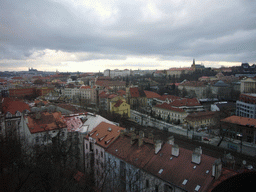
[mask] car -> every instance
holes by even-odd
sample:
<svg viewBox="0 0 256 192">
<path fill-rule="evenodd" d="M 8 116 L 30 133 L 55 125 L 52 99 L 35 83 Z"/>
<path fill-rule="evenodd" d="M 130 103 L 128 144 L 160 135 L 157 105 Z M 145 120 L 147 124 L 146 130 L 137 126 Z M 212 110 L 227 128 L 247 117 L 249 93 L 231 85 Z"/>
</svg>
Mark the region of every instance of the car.
<svg viewBox="0 0 256 192">
<path fill-rule="evenodd" d="M 210 141 L 212 140 L 207 137 L 204 137 L 203 140 L 206 141 Z"/>
</svg>

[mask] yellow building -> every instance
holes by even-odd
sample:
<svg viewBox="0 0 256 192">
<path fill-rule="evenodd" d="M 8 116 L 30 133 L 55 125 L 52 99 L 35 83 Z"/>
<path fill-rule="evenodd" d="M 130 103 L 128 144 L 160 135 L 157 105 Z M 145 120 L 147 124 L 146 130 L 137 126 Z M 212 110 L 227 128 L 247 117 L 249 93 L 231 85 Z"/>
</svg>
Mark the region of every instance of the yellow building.
<svg viewBox="0 0 256 192">
<path fill-rule="evenodd" d="M 130 106 L 126 101 L 125 99 L 119 96 L 114 98 L 110 101 L 110 112 L 111 112 L 122 115 L 128 115 L 126 116 L 130 117 Z"/>
<path fill-rule="evenodd" d="M 189 125 L 186 127 L 190 126 L 192 128 L 209 127 L 214 126 L 216 122 L 216 117 L 215 112 L 211 111 L 207 111 L 203 112 L 195 112 L 191 114 L 190 114 L 186 117 L 184 121 Z"/>
</svg>

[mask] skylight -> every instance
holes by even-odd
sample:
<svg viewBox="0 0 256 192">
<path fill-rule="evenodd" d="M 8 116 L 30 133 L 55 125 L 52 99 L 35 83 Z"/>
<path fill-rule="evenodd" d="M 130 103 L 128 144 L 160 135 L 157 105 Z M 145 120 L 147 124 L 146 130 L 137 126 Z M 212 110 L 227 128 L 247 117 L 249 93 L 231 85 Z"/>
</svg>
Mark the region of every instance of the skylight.
<svg viewBox="0 0 256 192">
<path fill-rule="evenodd" d="M 206 170 L 206 174 L 210 173 L 209 172 L 209 170 Z"/>
<path fill-rule="evenodd" d="M 186 184 L 188 181 L 186 178 L 182 183 L 182 185 L 186 185 Z"/>
<path fill-rule="evenodd" d="M 158 173 L 161 174 L 163 171 L 163 169 L 160 169 Z"/>
<path fill-rule="evenodd" d="M 193 169 L 196 169 L 196 164 L 194 167 L 193 165 Z"/>
<path fill-rule="evenodd" d="M 201 186 L 199 185 L 197 185 L 195 189 L 195 191 L 199 191 L 199 190 Z"/>
</svg>

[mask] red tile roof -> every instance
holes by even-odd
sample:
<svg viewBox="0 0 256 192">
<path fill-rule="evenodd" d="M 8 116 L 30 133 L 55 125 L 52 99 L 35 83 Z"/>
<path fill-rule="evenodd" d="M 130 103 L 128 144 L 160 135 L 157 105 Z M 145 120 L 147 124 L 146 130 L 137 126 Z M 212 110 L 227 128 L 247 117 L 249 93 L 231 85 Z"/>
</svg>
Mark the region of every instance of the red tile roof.
<svg viewBox="0 0 256 192">
<path fill-rule="evenodd" d="M 138 147 L 138 141 L 136 141 L 132 146 L 131 143 L 131 139 L 129 136 L 125 135 L 122 137 L 120 136 L 107 150 L 107 152 L 125 161 L 142 169 L 150 160 L 154 155 L 155 149 L 154 150 L 154 145 L 149 143 L 145 143 L 140 147 Z"/>
<path fill-rule="evenodd" d="M 15 100 L 8 98 L 4 98 L 3 100 L 2 107 L 3 113 L 6 114 L 8 112 L 10 112 L 13 116 L 17 111 L 22 112 L 25 110 L 30 110 L 30 109 L 29 105 L 24 102 L 20 100 Z"/>
<path fill-rule="evenodd" d="M 160 108 L 174 111 L 181 112 L 186 112 L 182 109 L 173 107 L 172 105 L 167 103 L 162 103 L 164 104 L 155 105 L 156 108 Z"/>
<path fill-rule="evenodd" d="M 139 91 L 140 90 L 136 87 L 132 88 L 130 88 L 129 92 L 130 90 L 130 94 L 132 98 L 135 97 L 139 97 L 140 96 Z"/>
<path fill-rule="evenodd" d="M 141 97 L 146 97 L 145 93 L 143 93 L 145 92 L 141 90 L 140 91 L 138 87 L 132 87 L 134 88 L 130 88 L 129 91 L 132 98 Z"/>
<path fill-rule="evenodd" d="M 173 95 L 162 95 L 162 96 L 157 99 L 159 99 L 163 101 L 165 101 L 167 99 L 173 101 L 177 99 L 180 99 L 180 97 Z"/>
<path fill-rule="evenodd" d="M 121 96 L 122 96 L 126 95 L 126 91 L 122 90 L 118 90 L 117 93 Z"/>
<path fill-rule="evenodd" d="M 184 98 L 176 100 L 175 100 L 171 103 L 169 104 L 172 106 L 178 107 L 185 106 L 201 106 L 200 102 L 195 98 L 190 99 L 188 98 Z"/>
<path fill-rule="evenodd" d="M 121 136 L 107 148 L 107 152 L 124 161 L 139 168 L 144 170 L 161 179 L 165 181 L 173 184 L 189 191 L 194 191 L 197 185 L 200 185 L 200 191 L 205 191 L 210 185 L 214 179 L 212 176 L 212 165 L 215 161 L 217 159 L 203 154 L 201 156 L 201 161 L 200 165 L 192 163 L 192 155 L 193 151 L 179 147 L 179 156 L 177 157 L 172 156 L 172 147 L 174 146 L 167 143 L 163 144 L 161 150 L 155 155 L 155 148 L 154 143 L 150 142 L 150 139 L 144 138 L 143 144 L 139 148 L 138 144 L 138 140 L 139 136 L 137 135 L 134 143 L 131 146 L 131 138 L 129 134 L 124 134 L 124 136 Z M 182 184 L 185 179 L 188 180 L 185 186 Z M 162 169 L 161 174 L 158 172 Z"/>
<path fill-rule="evenodd" d="M 30 114 L 27 116 L 28 122 L 27 124 L 29 129 L 32 134 L 35 133 L 48 131 L 58 129 L 66 128 L 67 126 L 60 112 L 48 113 L 50 112 L 41 112 L 43 113 L 34 114 Z"/>
<path fill-rule="evenodd" d="M 210 185 L 214 178 L 212 176 L 212 165 L 215 161 L 217 159 L 203 154 L 201 156 L 201 162 L 199 165 L 192 163 L 192 155 L 193 151 L 185 149 L 180 147 L 179 150 L 179 156 L 175 157 L 171 155 L 173 145 L 168 144 L 164 144 L 162 148 L 157 155 L 154 155 L 153 157 L 145 167 L 144 169 L 149 172 L 159 177 L 164 180 L 189 191 L 195 191 L 196 185 L 200 185 L 200 191 L 205 191 Z M 189 181 L 184 185 L 182 184 L 185 179 Z M 160 175 L 159 173 L 160 169 L 164 169 Z M 207 169 L 210 172 L 206 173 Z"/>
<path fill-rule="evenodd" d="M 228 117 L 224 119 L 220 120 L 223 122 L 231 123 L 240 125 L 244 126 L 248 125 L 256 127 L 256 119 L 244 117 L 236 116 L 231 116 L 229 117 Z"/>
<path fill-rule="evenodd" d="M 115 107 L 120 107 L 120 105 L 124 102 L 122 100 L 118 100 L 114 106 Z"/>
<path fill-rule="evenodd" d="M 115 125 L 104 122 L 101 122 L 98 126 L 93 129 L 86 137 L 88 140 L 90 136 L 91 137 L 95 139 L 96 139 L 96 143 L 101 146 L 105 148 L 107 148 L 112 142 L 116 140 L 120 134 L 120 130 L 122 130 L 126 129 Z"/>
<path fill-rule="evenodd" d="M 153 98 L 157 98 L 162 97 L 160 95 L 154 92 L 150 91 L 143 90 L 145 91 L 143 92 L 147 95 L 146 96 L 148 99 Z"/>
<path fill-rule="evenodd" d="M 194 121 L 200 119 L 204 119 L 213 118 L 216 113 L 217 112 L 211 111 L 206 111 L 204 112 L 195 112 L 191 114 L 189 114 L 186 118 L 187 120 Z"/>
</svg>

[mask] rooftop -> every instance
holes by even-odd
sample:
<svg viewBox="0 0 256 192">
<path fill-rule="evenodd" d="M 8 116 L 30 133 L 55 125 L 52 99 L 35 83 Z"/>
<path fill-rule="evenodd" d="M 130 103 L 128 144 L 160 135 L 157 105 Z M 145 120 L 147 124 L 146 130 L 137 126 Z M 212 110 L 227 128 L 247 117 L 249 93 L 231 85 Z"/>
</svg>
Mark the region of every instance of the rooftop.
<svg viewBox="0 0 256 192">
<path fill-rule="evenodd" d="M 13 115 L 16 114 L 17 111 L 22 112 L 25 110 L 30 110 L 30 108 L 28 104 L 20 100 L 16 100 L 8 98 L 3 98 L 2 103 L 2 110 L 5 115 L 8 111 L 9 112 Z"/>
<path fill-rule="evenodd" d="M 51 131 L 52 130 L 66 128 L 67 126 L 60 112 L 48 113 L 50 112 L 40 112 L 36 113 L 30 114 L 27 116 L 28 122 L 27 124 L 29 129 L 32 134 L 35 133 L 47 131 Z"/>
<path fill-rule="evenodd" d="M 160 108 L 170 110 L 180 112 L 186 112 L 182 109 L 173 107 L 172 105 L 167 103 L 163 103 L 163 104 L 156 105 L 153 107 Z"/>
<path fill-rule="evenodd" d="M 95 139 L 97 144 L 105 148 L 109 146 L 120 134 L 120 131 L 126 129 L 115 125 L 104 122 L 102 122 L 90 132 L 88 134 L 86 137 L 87 139 L 90 137 Z"/>
<path fill-rule="evenodd" d="M 228 117 L 224 119 L 223 119 L 220 121 L 230 123 L 244 126 L 251 126 L 256 127 L 256 119 L 244 117 L 238 116 L 231 116 L 229 117 Z"/>
</svg>

